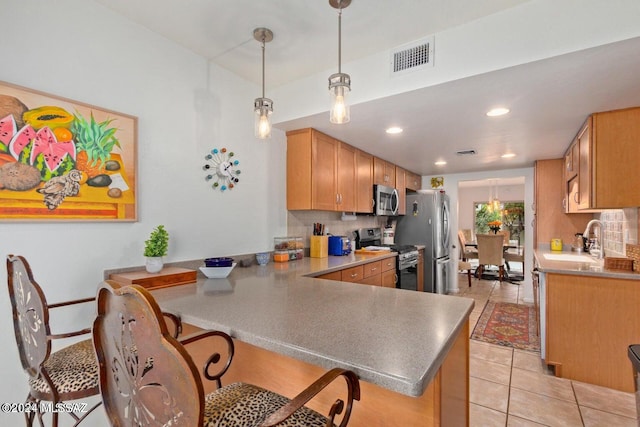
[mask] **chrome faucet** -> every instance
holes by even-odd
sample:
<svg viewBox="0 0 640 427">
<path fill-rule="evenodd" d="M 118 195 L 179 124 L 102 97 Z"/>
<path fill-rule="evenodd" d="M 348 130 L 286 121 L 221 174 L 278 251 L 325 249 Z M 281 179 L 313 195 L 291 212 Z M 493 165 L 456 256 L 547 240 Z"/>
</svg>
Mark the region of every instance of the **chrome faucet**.
<svg viewBox="0 0 640 427">
<path fill-rule="evenodd" d="M 603 225 L 601 221 L 597 219 L 592 219 L 587 224 L 583 234 L 584 237 L 588 238 L 591 228 L 594 224 L 598 224 L 600 228 L 600 233 L 595 235 L 593 246 L 589 248 L 589 253 L 598 259 L 603 259 L 604 255 L 604 249 L 599 241 L 599 237 L 602 233 Z"/>
</svg>

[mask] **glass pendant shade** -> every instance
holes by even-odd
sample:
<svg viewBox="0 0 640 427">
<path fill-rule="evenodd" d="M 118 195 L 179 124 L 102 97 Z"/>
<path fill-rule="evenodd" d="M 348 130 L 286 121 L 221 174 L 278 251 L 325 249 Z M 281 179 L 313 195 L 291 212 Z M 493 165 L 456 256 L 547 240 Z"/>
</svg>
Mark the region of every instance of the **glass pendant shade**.
<svg viewBox="0 0 640 427">
<path fill-rule="evenodd" d="M 273 32 L 269 29 L 260 27 L 255 29 L 253 33 L 255 39 L 261 43 L 262 57 L 262 97 L 254 99 L 254 134 L 257 139 L 269 139 L 271 136 L 272 123 L 271 122 L 271 115 L 273 112 L 273 101 L 270 99 L 265 97 L 265 44 L 273 40 Z"/>
<path fill-rule="evenodd" d="M 329 76 L 330 110 L 330 122 L 337 124 L 349 123 L 350 119 L 350 109 L 348 99 L 351 90 L 350 83 L 350 75 L 341 72 L 341 24 L 342 10 L 350 5 L 351 0 L 329 0 L 330 5 L 334 8 L 338 9 L 338 72 Z"/>
<path fill-rule="evenodd" d="M 348 101 L 350 90 L 350 78 L 348 74 L 342 73 L 337 73 L 330 76 L 329 81 L 330 105 L 330 122 L 338 124 L 346 123 L 350 121 L 350 109 Z"/>
<path fill-rule="evenodd" d="M 257 138 L 262 139 L 269 139 L 271 136 L 271 115 L 273 111 L 272 106 L 272 101 L 267 98 L 257 98 L 254 103 L 254 111 L 255 115 L 254 128 L 254 133 Z"/>
</svg>

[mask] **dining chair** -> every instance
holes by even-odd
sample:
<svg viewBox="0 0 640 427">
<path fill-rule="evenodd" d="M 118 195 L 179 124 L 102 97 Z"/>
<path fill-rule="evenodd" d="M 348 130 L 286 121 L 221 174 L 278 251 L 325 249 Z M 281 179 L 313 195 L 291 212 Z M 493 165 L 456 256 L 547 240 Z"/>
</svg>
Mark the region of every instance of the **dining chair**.
<svg viewBox="0 0 640 427">
<path fill-rule="evenodd" d="M 291 400 L 271 391 L 249 384 L 240 382 L 222 386 L 222 377 L 228 369 L 234 354 L 234 343 L 229 335 L 220 331 L 204 331 L 176 339 L 169 335 L 156 302 L 148 291 L 137 285 L 122 286 L 115 282 L 107 280 L 100 285 L 97 296 L 97 315 L 93 326 L 94 345 L 99 363 L 100 387 L 105 409 L 113 426 L 146 425 L 157 425 L 186 426 L 306 426 L 334 426 L 334 418 L 344 412 L 340 426 L 346 426 L 351 415 L 353 400 L 360 400 L 359 380 L 353 371 L 333 368 Z M 216 382 L 217 390 L 205 396 L 201 377 L 185 346 L 212 337 L 223 342 L 203 365 L 202 376 Z M 328 418 L 304 405 L 329 384 L 341 376 L 346 380 L 346 403 L 339 399 L 330 408 Z"/>
<path fill-rule="evenodd" d="M 88 298 L 48 304 L 41 288 L 34 279 L 29 264 L 23 256 L 7 255 L 7 266 L 9 294 L 12 310 L 15 336 L 23 369 L 28 375 L 29 391 L 24 405 L 31 410 L 24 413 L 27 426 L 32 426 L 36 416 L 40 425 L 44 427 L 44 415 L 51 412 L 51 423 L 54 427 L 58 425 L 58 411 L 54 410 L 60 403 L 65 403 L 65 408 L 76 408 L 81 410 L 67 413 L 74 419 L 74 426 L 83 421 L 101 402 L 89 408 L 83 408 L 84 402 L 70 402 L 99 395 L 98 368 L 91 339 L 81 341 L 52 352 L 52 341 L 86 335 L 91 332 L 90 327 L 65 333 L 51 333 L 49 321 L 49 310 L 94 301 L 94 298 Z"/>
<path fill-rule="evenodd" d="M 472 270 L 473 268 L 470 262 L 466 261 L 459 260 L 458 263 L 458 271 L 466 271 L 467 277 L 468 275 L 468 284 L 470 288 L 471 286 L 471 282 Z"/>
<path fill-rule="evenodd" d="M 462 261 L 466 261 L 470 259 L 478 259 L 478 253 L 476 249 L 466 247 L 467 240 L 463 231 L 459 229 L 458 233 L 458 237 L 460 246 L 460 257 Z"/>
<path fill-rule="evenodd" d="M 510 231 L 508 230 L 499 230 L 496 234 L 502 235 L 503 237 L 503 245 L 505 246 L 509 245 L 510 235 Z"/>
<path fill-rule="evenodd" d="M 503 257 L 504 243 L 504 237 L 500 234 L 477 234 L 476 237 L 478 245 L 478 252 L 479 266 L 477 271 L 478 273 L 478 277 L 481 278 L 484 270 L 484 266 L 489 265 L 494 265 L 499 267 L 499 279 L 502 283 L 504 275 L 504 264 L 505 262 Z"/>
</svg>

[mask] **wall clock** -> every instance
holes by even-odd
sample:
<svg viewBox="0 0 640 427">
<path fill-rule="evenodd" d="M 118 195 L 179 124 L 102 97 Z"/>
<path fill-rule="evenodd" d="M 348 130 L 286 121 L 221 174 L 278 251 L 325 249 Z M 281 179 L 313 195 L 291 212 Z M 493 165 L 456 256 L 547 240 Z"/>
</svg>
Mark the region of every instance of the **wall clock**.
<svg viewBox="0 0 640 427">
<path fill-rule="evenodd" d="M 218 149 L 214 148 L 205 157 L 206 162 L 202 169 L 208 174 L 204 177 L 207 182 L 212 182 L 212 188 L 222 191 L 233 189 L 239 182 L 239 176 L 241 172 L 238 168 L 239 162 L 237 159 L 233 159 L 234 152 L 229 151 L 225 148 Z"/>
</svg>

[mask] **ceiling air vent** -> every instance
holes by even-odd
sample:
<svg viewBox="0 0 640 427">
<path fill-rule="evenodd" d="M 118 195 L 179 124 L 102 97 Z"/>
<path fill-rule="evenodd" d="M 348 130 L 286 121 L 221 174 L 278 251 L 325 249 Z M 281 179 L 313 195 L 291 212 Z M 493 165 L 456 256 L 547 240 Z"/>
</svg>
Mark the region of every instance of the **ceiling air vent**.
<svg viewBox="0 0 640 427">
<path fill-rule="evenodd" d="M 469 149 L 465 150 L 461 150 L 456 152 L 457 155 L 475 155 L 477 154 L 476 150 L 472 149 Z"/>
<path fill-rule="evenodd" d="M 434 51 L 434 35 L 426 38 L 401 46 L 392 50 L 390 59 L 391 71 L 391 75 L 396 75 L 424 68 L 428 66 L 433 66 L 434 59 L 433 55 Z"/>
</svg>

